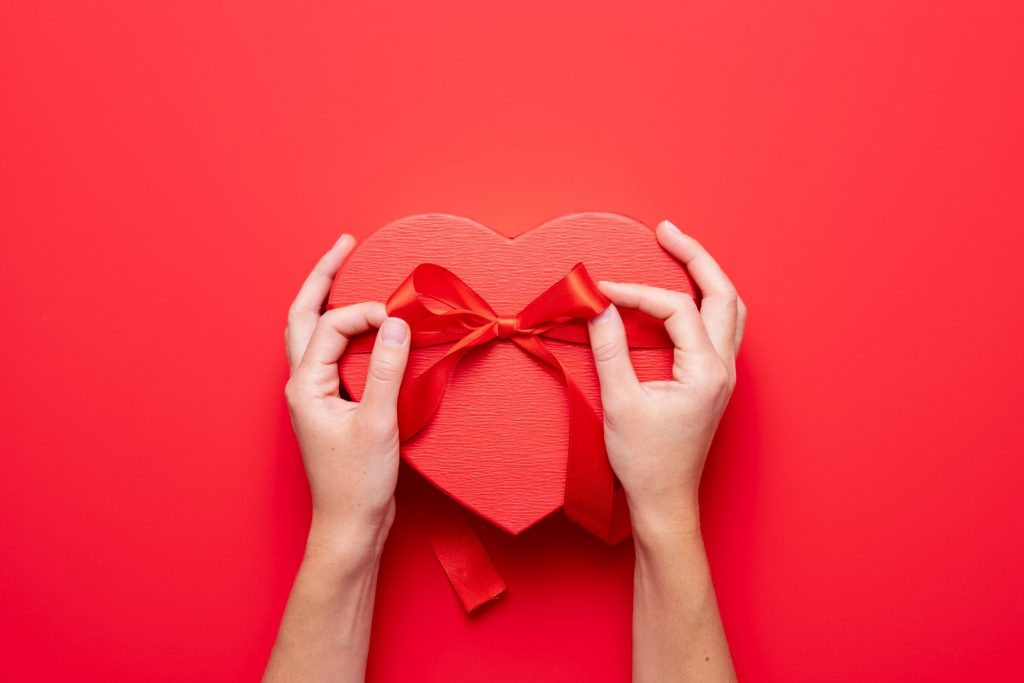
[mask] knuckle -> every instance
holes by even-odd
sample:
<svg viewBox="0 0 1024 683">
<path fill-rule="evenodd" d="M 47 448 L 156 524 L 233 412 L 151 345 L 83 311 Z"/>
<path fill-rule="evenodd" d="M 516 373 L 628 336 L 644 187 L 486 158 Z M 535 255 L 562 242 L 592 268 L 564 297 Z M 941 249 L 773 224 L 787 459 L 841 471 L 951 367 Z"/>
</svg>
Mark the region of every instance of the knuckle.
<svg viewBox="0 0 1024 683">
<path fill-rule="evenodd" d="M 333 325 L 337 321 L 346 315 L 344 308 L 336 308 L 325 311 L 317 316 L 317 322 L 320 323 Z"/>
<path fill-rule="evenodd" d="M 730 379 L 730 373 L 723 363 L 716 363 L 711 376 L 711 385 L 720 390 L 728 386 Z"/>
<path fill-rule="evenodd" d="M 287 314 L 287 322 L 289 326 L 302 319 L 306 311 L 297 307 L 293 305 L 289 307 Z"/>
<path fill-rule="evenodd" d="M 727 396 L 730 396 L 736 384 L 736 369 L 734 361 L 729 363 L 723 363 L 722 366 L 724 374 L 724 381 L 719 384 L 720 392 Z"/>
<path fill-rule="evenodd" d="M 384 382 L 389 382 L 394 380 L 398 376 L 399 366 L 395 359 L 384 356 L 373 359 L 369 367 L 368 372 L 373 379 Z"/>
<path fill-rule="evenodd" d="M 290 309 L 287 316 L 287 321 L 286 330 L 315 322 L 317 318 L 317 314 L 308 310 L 296 309 Z"/>
<path fill-rule="evenodd" d="M 693 300 L 688 294 L 674 290 L 670 290 L 665 293 L 666 300 L 667 300 L 673 309 L 678 310 L 693 304 Z"/>
<path fill-rule="evenodd" d="M 610 361 L 619 357 L 623 351 L 623 347 L 619 339 L 614 338 L 610 339 L 604 339 L 597 342 L 593 345 L 592 350 L 595 361 L 601 363 Z"/>
<path fill-rule="evenodd" d="M 294 406 L 300 402 L 300 391 L 297 384 L 294 379 L 291 379 L 286 382 L 284 389 L 285 398 L 289 406 Z"/>
<path fill-rule="evenodd" d="M 699 374 L 701 385 L 705 387 L 709 393 L 715 394 L 720 393 L 728 387 L 730 380 L 730 373 L 721 360 L 716 357 L 707 359 L 700 368 Z"/>
</svg>

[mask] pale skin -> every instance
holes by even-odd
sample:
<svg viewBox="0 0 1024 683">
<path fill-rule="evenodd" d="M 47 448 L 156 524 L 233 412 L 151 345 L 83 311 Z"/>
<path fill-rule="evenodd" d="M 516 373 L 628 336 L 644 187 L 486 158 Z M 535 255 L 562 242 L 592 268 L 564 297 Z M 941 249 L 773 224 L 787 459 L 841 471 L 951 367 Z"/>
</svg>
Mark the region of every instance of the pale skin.
<svg viewBox="0 0 1024 683">
<path fill-rule="evenodd" d="M 689 295 L 632 283 L 599 282 L 600 290 L 614 303 L 588 325 L 600 382 L 609 462 L 627 493 L 636 550 L 633 622 L 633 680 L 639 682 L 732 681 L 736 678 L 717 604 L 700 530 L 698 489 L 708 450 L 736 382 L 735 361 L 743 333 L 747 310 L 724 271 L 696 240 L 664 220 L 655 230 L 659 244 L 689 270 L 704 295 L 699 308 Z M 366 302 L 321 313 L 332 279 L 356 243 L 344 234 L 311 272 L 289 311 L 286 344 L 291 374 L 285 392 L 312 492 L 313 514 L 305 551 L 263 680 L 270 681 L 363 681 L 380 555 L 394 516 L 399 453 L 396 401 L 409 354 L 409 328 L 403 320 L 388 317 L 383 303 Z M 636 308 L 662 320 L 675 346 L 672 380 L 640 383 L 629 360 L 624 329 L 616 307 Z M 351 336 L 379 327 L 362 400 L 357 403 L 339 397 L 338 363 Z"/>
</svg>

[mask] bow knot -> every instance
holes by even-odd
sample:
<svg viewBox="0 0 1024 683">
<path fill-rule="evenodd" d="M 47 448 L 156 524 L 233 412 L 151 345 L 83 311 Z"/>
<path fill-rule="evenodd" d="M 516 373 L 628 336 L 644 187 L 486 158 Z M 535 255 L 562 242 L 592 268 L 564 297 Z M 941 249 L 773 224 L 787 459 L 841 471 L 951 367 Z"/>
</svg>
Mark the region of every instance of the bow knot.
<svg viewBox="0 0 1024 683">
<path fill-rule="evenodd" d="M 519 319 L 517 315 L 512 317 L 499 317 L 495 322 L 495 331 L 498 339 L 507 339 L 518 333 L 522 332 L 519 327 Z"/>
</svg>

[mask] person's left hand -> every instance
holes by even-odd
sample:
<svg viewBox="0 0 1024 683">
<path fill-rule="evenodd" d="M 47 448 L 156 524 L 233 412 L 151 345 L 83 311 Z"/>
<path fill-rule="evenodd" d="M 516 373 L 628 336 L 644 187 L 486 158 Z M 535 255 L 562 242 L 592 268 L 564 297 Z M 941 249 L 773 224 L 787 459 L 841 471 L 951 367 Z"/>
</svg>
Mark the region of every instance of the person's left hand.
<svg viewBox="0 0 1024 683">
<path fill-rule="evenodd" d="M 323 256 L 305 282 L 290 309 L 285 337 L 291 375 L 284 390 L 312 492 L 313 513 L 309 541 L 310 549 L 346 550 L 378 556 L 394 517 L 394 498 L 399 462 L 399 435 L 397 423 L 397 399 L 409 353 L 410 339 L 408 323 L 398 318 L 389 318 L 382 302 L 364 302 L 320 313 L 336 273 L 356 243 L 353 237 L 344 234 L 327 254 Z M 380 327 L 371 357 L 363 398 L 358 403 L 341 398 L 338 364 L 350 337 L 375 327 Z"/>
</svg>

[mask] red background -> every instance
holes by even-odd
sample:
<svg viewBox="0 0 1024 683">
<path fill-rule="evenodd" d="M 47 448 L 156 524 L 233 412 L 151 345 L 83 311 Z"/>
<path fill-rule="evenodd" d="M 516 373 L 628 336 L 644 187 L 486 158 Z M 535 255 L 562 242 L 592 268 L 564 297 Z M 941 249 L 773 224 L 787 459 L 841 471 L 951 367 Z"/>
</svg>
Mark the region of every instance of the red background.
<svg viewBox="0 0 1024 683">
<path fill-rule="evenodd" d="M 284 407 L 282 333 L 287 305 L 314 261 L 343 229 L 361 236 L 396 216 L 433 210 L 465 214 L 511 234 L 556 215 L 585 208 L 623 212 L 651 223 L 668 216 L 703 240 L 733 276 L 751 309 L 738 389 L 712 456 L 702 496 L 707 542 L 724 619 L 741 678 L 760 681 L 991 680 L 1020 675 L 1024 563 L 1021 275 L 1024 162 L 1021 5 L 1017 2 L 794 2 L 777 3 L 475 3 L 440 4 L 6 2 L 0 10 L 0 311 L 4 365 L 0 406 L 0 665 L 9 680 L 252 680 L 263 667 L 304 541 L 309 497 Z M 368 677 L 374 681 L 619 681 L 628 677 L 632 556 L 628 546 L 609 549 L 562 521 L 549 521 L 516 540 L 484 533 L 511 587 L 505 601 L 467 619 L 417 530 L 400 518 L 385 553 Z"/>
</svg>

